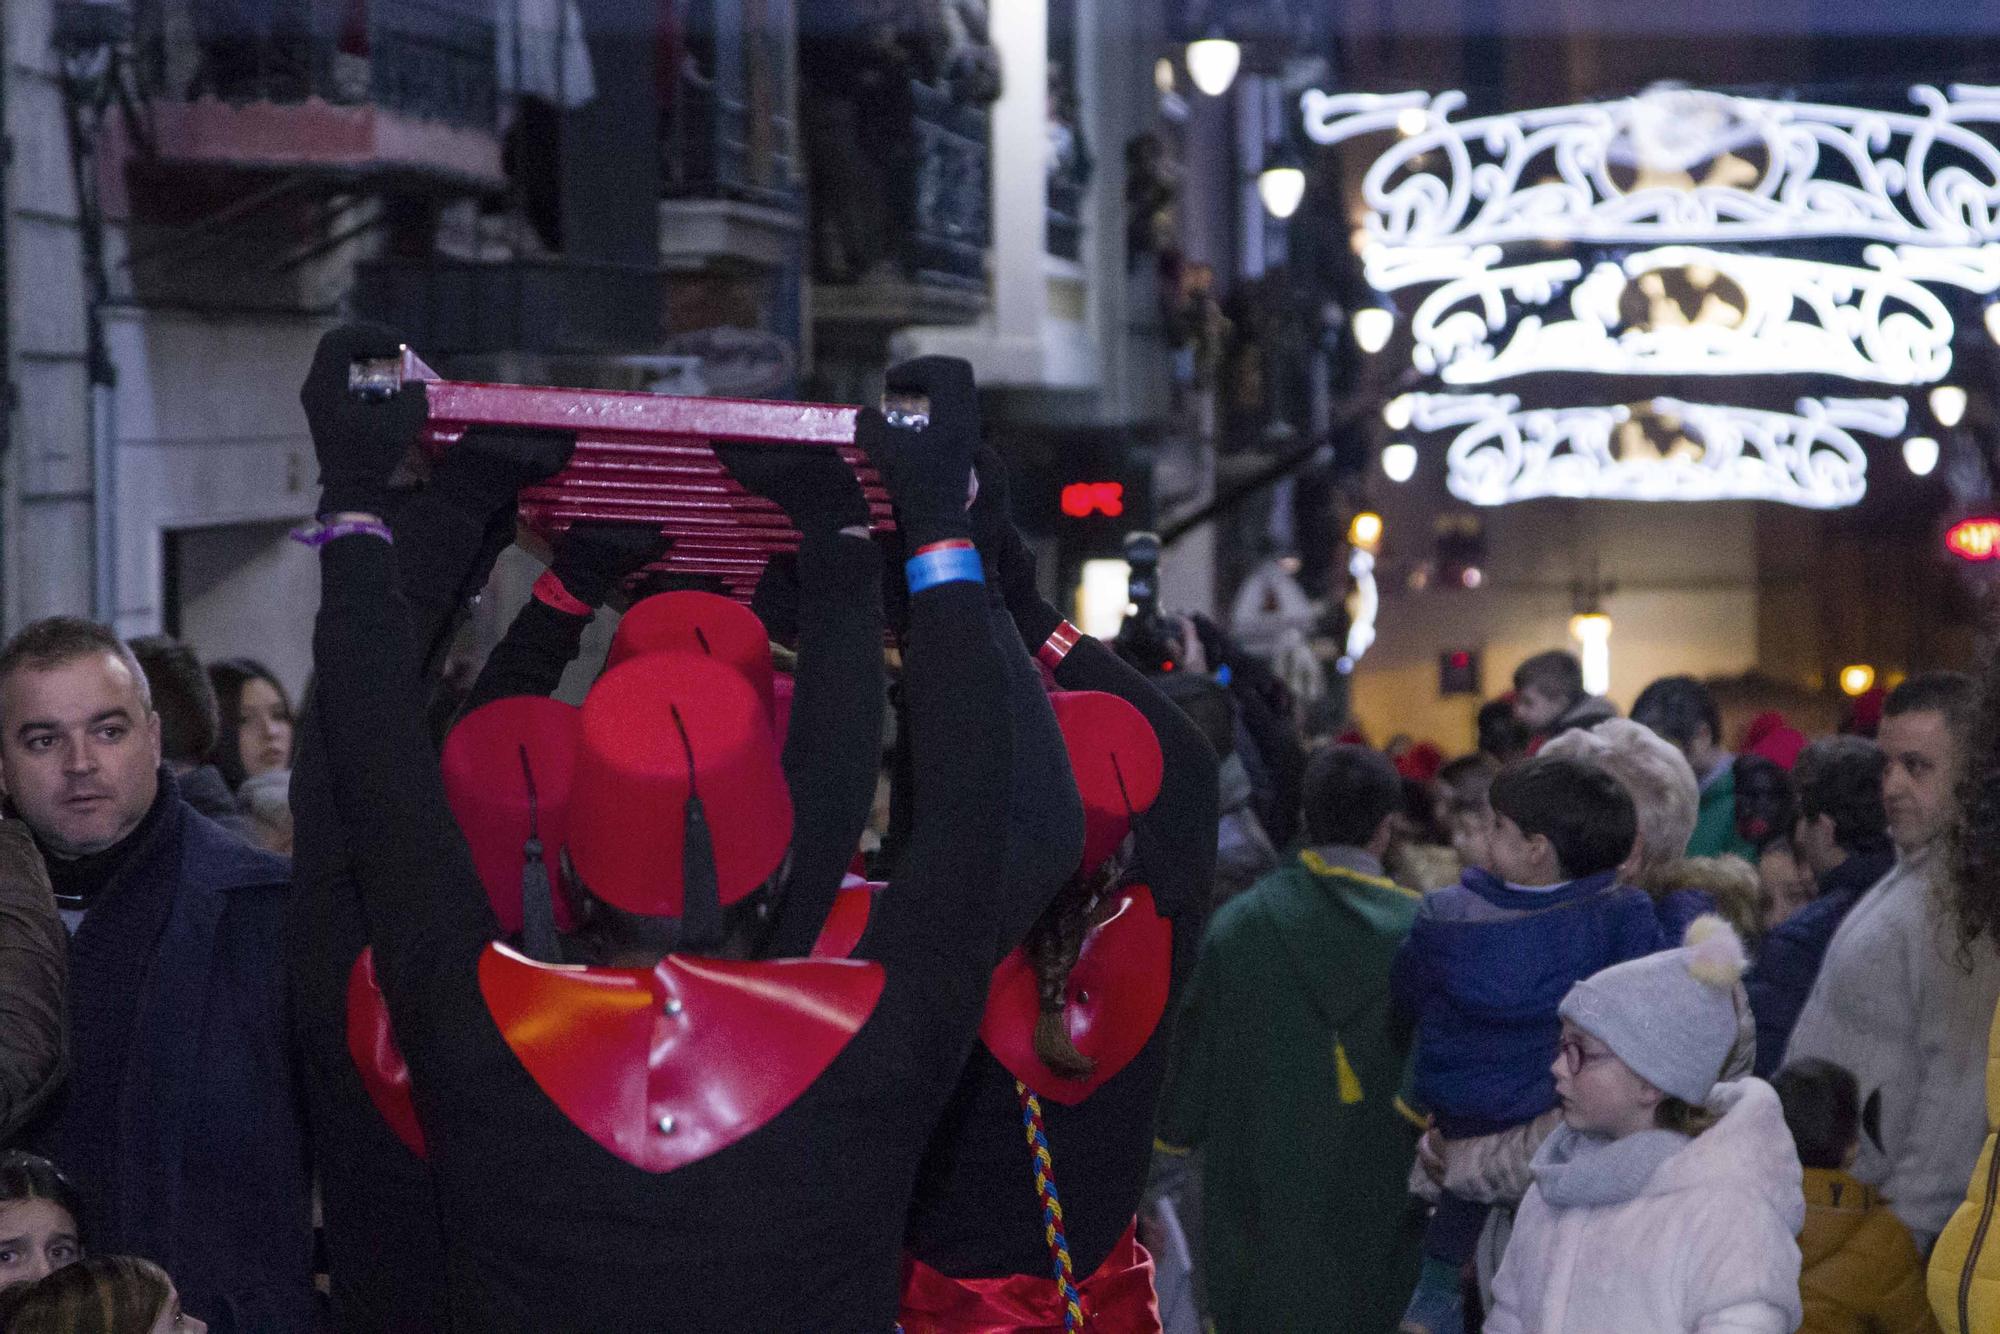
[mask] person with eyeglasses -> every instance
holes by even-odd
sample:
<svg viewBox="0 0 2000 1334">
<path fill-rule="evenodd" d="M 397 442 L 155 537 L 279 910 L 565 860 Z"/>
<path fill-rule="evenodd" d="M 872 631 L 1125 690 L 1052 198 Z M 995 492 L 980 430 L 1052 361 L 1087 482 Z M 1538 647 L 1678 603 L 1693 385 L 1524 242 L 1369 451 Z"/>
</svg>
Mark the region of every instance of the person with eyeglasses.
<svg viewBox="0 0 2000 1334">
<path fill-rule="evenodd" d="M 1736 984 L 1747 962 L 1741 941 L 1722 918 L 1708 914 L 1691 925 L 1682 946 L 1607 968 L 1571 988 L 1560 1006 L 1561 1034 L 1551 1068 L 1563 1121 L 1539 1149 L 1483 1326 L 1487 1334 L 1703 1334 L 1790 1334 L 1801 1322 L 1799 1231 L 1805 1218 L 1802 1171 L 1778 1096 L 1764 1080 L 1722 1080 L 1738 1031 Z"/>
</svg>

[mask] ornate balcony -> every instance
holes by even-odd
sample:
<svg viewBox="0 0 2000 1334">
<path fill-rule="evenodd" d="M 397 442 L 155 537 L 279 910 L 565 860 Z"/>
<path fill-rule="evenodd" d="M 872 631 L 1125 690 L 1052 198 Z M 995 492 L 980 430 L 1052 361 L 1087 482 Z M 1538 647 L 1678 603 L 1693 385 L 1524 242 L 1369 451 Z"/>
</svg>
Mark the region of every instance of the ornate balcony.
<svg viewBox="0 0 2000 1334">
<path fill-rule="evenodd" d="M 348 179 L 393 176 L 403 188 L 486 191 L 503 186 L 495 113 L 494 24 L 490 0 L 375 0 L 341 7 L 346 17 L 335 32 L 314 27 L 310 5 L 287 0 L 265 6 L 252 24 L 204 22 L 205 7 L 139 0 L 135 8 L 135 70 L 142 103 L 133 133 L 140 163 L 221 173 L 312 173 Z"/>
</svg>

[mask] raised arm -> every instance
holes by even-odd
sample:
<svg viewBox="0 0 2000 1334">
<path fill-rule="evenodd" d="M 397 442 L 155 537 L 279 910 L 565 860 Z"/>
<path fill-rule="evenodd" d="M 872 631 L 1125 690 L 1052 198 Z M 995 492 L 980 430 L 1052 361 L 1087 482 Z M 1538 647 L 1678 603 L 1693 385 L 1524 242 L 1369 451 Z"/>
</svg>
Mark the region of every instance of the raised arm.
<svg viewBox="0 0 2000 1334">
<path fill-rule="evenodd" d="M 988 616 L 986 591 L 965 505 L 975 437 L 949 405 L 933 402 L 931 428 L 921 432 L 889 427 L 871 410 L 861 412 L 857 437 L 888 483 L 910 557 L 904 572 L 910 595 L 903 680 L 913 767 L 912 838 L 897 879 L 885 890 L 859 953 L 888 963 L 892 987 L 900 976 L 975 1009 L 995 953 L 1004 877 L 1012 731 L 1000 723 L 1006 703 L 1006 673 Z"/>
<path fill-rule="evenodd" d="M 422 387 L 413 385 L 383 402 L 365 402 L 347 394 L 348 365 L 357 358 L 387 355 L 382 332 L 342 328 L 323 338 L 301 396 L 319 460 L 323 491 L 320 513 L 330 532 L 351 524 L 356 531 L 321 542 L 322 600 L 314 635 L 317 724 L 325 748 L 330 796 L 350 834 L 347 843 L 377 957 L 377 973 L 393 1010 L 416 1021 L 403 1037 L 415 1052 L 423 1034 L 423 984 L 477 951 L 498 929 L 450 812 L 420 703 L 421 658 L 408 606 L 396 589 L 396 560 L 380 515 L 394 506 L 386 483 L 424 421 Z M 484 489 L 496 498 L 561 467 L 574 441 L 544 433 L 500 433 L 459 442 L 463 466 L 476 467 Z"/>
<path fill-rule="evenodd" d="M 1135 822 L 1141 863 L 1162 912 L 1172 917 L 1188 906 L 1205 907 L 1212 892 L 1219 813 L 1217 757 L 1191 719 L 1149 681 L 1099 641 L 1074 631 L 1038 591 L 1034 559 L 1007 517 L 1006 473 L 998 455 L 987 449 L 979 459 L 980 497 L 974 508 L 984 550 L 988 549 L 1008 609 L 1023 641 L 1052 667 L 1057 685 L 1066 690 L 1091 690 L 1114 694 L 1137 707 L 1151 725 L 1161 745 L 1164 764 L 1161 790 L 1153 806 Z"/>
<path fill-rule="evenodd" d="M 883 701 L 881 557 L 869 536 L 868 506 L 853 471 L 832 452 L 817 447 L 719 446 L 718 455 L 744 487 L 777 503 L 801 534 L 794 611 L 798 662 L 783 762 L 794 809 L 792 852 L 764 953 L 773 958 L 808 954 L 822 927 L 863 832 L 874 795 L 879 761 Z"/>
<path fill-rule="evenodd" d="M 577 657 L 592 616 L 624 579 L 658 559 L 666 550 L 667 540 L 654 524 L 625 521 L 582 520 L 574 524 L 557 539 L 550 567 L 536 582 L 531 597 L 492 650 L 460 711 L 465 713 L 498 699 L 522 695 L 549 696 L 557 690 L 564 672 Z"/>
</svg>

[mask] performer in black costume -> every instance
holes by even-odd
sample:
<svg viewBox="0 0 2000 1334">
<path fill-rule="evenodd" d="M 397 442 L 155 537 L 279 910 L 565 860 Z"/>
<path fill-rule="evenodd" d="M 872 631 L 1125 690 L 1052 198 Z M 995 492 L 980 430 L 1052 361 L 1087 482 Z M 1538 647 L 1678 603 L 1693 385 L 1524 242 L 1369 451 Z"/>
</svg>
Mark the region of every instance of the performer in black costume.
<svg viewBox="0 0 2000 1334">
<path fill-rule="evenodd" d="M 1136 816 L 1090 794 L 1106 786 L 1082 775 L 1085 763 L 1119 762 L 1118 788 L 1126 788 L 1139 749 L 1107 710 L 1058 709 L 1095 716 L 1066 729 L 1090 816 L 1083 862 L 1017 953 L 997 973 L 981 1036 L 924 1162 L 910 1223 L 902 1321 L 906 1334 L 966 1334 L 994 1330 L 1095 1330 L 1123 1334 L 1159 1330 L 1148 1259 L 1134 1238 L 1134 1216 L 1144 1189 L 1153 1142 L 1152 1121 L 1171 1040 L 1172 1018 L 1208 915 L 1216 850 L 1218 760 L 1194 723 L 1115 653 L 1069 624 L 1037 592 L 1034 562 L 1008 518 L 1004 464 L 990 451 L 981 451 L 975 532 L 1021 634 L 1065 691 L 1104 692 L 1135 706 L 1158 740 L 1158 798 Z M 1029 980 L 1041 983 L 1042 1032 L 1019 990 Z M 1128 862 L 1114 856 L 1127 826 L 1134 838 Z"/>
<path fill-rule="evenodd" d="M 419 662 L 380 519 L 389 473 L 419 426 L 423 404 L 411 391 L 381 404 L 346 399 L 347 362 L 392 351 L 330 338 L 304 391 L 334 533 L 322 546 L 323 599 L 315 641 L 320 728 L 382 982 L 410 1066 L 445 1223 L 453 1314 L 462 1329 L 879 1330 L 894 1322 L 901 1232 L 921 1148 L 972 1042 L 1004 915 L 1021 912 L 1001 874 L 1011 735 L 990 723 L 1005 705 L 1004 669 L 991 633 L 963 501 L 973 439 L 943 415 L 918 440 L 864 411 L 859 437 L 887 481 L 913 554 L 905 682 L 917 763 L 916 831 L 903 875 L 885 890 L 853 962 L 739 963 L 659 950 L 662 939 L 698 946 L 720 931 L 720 898 L 737 896 L 744 850 L 769 832 L 714 822 L 712 855 L 703 857 L 700 810 L 659 838 L 648 882 L 625 874 L 644 859 L 610 854 L 597 902 L 627 928 L 626 953 L 660 959 L 652 968 L 551 970 L 488 946 L 497 926 L 447 809 L 419 707 Z M 700 752 L 712 734 L 745 740 L 723 758 L 753 755 L 755 697 L 734 676 L 699 659 L 657 654 L 610 673 L 585 708 L 586 748 L 613 762 L 624 735 L 649 764 L 681 744 L 693 763 L 644 773 L 653 788 L 703 791 L 720 762 Z M 572 821 L 617 822 L 580 779 Z M 653 997 L 611 1024 L 601 998 Z M 633 911 L 648 892 L 684 917 Z M 735 1060 L 688 1061 L 682 1049 L 735 1052 Z M 758 1104 L 760 1114 L 732 1121 L 717 1105 Z M 852 515 L 861 503 L 852 480 L 839 502 Z M 792 727 L 809 704 L 802 679 Z M 741 796 L 719 782 L 718 806 Z"/>
</svg>

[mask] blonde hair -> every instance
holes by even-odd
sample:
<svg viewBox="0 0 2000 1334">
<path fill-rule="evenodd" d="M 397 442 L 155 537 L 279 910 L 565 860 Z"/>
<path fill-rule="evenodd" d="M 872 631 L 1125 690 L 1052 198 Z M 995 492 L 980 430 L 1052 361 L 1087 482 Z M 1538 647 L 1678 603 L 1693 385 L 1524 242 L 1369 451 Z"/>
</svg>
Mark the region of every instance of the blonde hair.
<svg viewBox="0 0 2000 1334">
<path fill-rule="evenodd" d="M 1540 755 L 1566 757 L 1604 769 L 1626 789 L 1634 804 L 1641 843 L 1640 872 L 1655 869 L 1683 857 L 1698 819 L 1699 787 L 1690 764 L 1677 748 L 1645 726 L 1627 719 L 1609 719 L 1587 729 L 1576 729 L 1558 735 L 1543 746 Z"/>
</svg>

